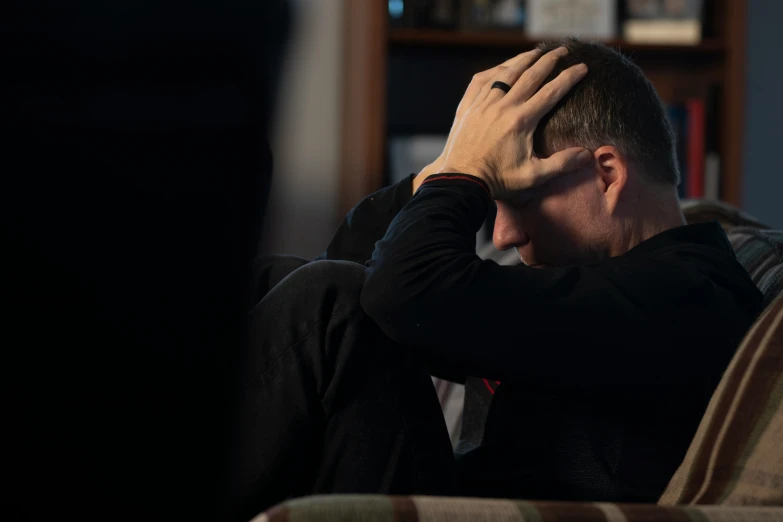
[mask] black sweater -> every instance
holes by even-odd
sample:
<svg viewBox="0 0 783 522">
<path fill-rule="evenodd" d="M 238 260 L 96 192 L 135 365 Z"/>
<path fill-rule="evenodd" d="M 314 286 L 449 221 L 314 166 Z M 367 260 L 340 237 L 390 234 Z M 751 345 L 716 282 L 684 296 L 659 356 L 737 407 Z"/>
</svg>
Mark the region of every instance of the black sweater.
<svg viewBox="0 0 783 522">
<path fill-rule="evenodd" d="M 463 459 L 465 493 L 491 496 L 656 501 L 683 457 L 713 391 L 742 338 L 760 310 L 762 296 L 736 258 L 725 234 L 717 223 L 690 225 L 666 231 L 637 245 L 627 253 L 596 264 L 555 268 L 508 267 L 480 259 L 475 252 L 475 237 L 491 202 L 485 188 L 467 175 L 425 183 L 411 199 L 411 178 L 368 197 L 352 210 L 327 251 L 327 256 L 366 262 L 373 242 L 361 306 L 394 341 L 417 347 L 439 373 L 499 379 L 481 446 Z"/>
</svg>

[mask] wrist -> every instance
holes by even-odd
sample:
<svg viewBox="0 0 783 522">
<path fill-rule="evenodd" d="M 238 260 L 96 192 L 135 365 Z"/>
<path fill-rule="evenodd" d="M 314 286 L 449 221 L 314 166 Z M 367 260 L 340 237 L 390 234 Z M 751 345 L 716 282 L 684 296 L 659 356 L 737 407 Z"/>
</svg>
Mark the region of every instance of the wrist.
<svg viewBox="0 0 783 522">
<path fill-rule="evenodd" d="M 450 164 L 444 164 L 442 168 L 439 169 L 438 173 L 445 174 L 466 174 L 478 178 L 485 183 L 489 192 L 491 199 L 494 200 L 499 192 L 499 188 L 491 176 L 487 173 L 485 169 L 476 165 L 462 166 L 458 166 Z"/>
<path fill-rule="evenodd" d="M 489 187 L 483 179 L 468 174 L 456 173 L 436 173 L 423 180 L 421 184 L 422 186 L 430 184 L 430 182 L 442 182 L 453 183 L 457 182 L 463 185 L 467 183 L 481 187 L 481 188 L 488 198 L 492 199 Z"/>
<path fill-rule="evenodd" d="M 428 177 L 436 173 L 439 170 L 433 165 L 435 164 L 430 164 L 420 171 L 414 178 L 412 184 L 412 193 L 415 194 L 418 189 L 423 181 Z"/>
</svg>

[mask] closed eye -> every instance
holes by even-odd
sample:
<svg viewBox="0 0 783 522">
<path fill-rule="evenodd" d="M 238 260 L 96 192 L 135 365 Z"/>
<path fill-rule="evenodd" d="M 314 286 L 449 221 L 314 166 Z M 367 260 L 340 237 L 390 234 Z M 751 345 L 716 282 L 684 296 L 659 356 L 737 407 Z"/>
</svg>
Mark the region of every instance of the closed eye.
<svg viewBox="0 0 783 522">
<path fill-rule="evenodd" d="M 513 207 L 517 209 L 523 209 L 527 207 L 532 203 L 537 200 L 538 196 L 527 191 L 527 193 L 522 193 L 517 196 L 510 202 Z"/>
</svg>

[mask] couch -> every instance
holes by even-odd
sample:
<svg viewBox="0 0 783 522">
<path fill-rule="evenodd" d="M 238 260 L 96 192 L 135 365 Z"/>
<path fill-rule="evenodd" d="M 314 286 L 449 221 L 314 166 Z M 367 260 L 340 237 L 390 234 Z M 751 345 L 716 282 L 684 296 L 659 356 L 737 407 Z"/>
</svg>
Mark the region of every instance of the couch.
<svg viewBox="0 0 783 522">
<path fill-rule="evenodd" d="M 363 495 L 321 495 L 289 500 L 257 516 L 253 522 L 319 521 L 326 520 L 343 522 L 364 521 L 506 521 L 625 522 L 670 521 L 675 522 L 740 521 L 783 521 L 783 294 L 783 231 L 772 230 L 751 216 L 725 204 L 701 200 L 683 201 L 682 208 L 689 223 L 718 219 L 725 229 L 738 258 L 764 295 L 765 310 L 750 329 L 733 358 L 714 394 L 684 460 L 657 504 L 626 504 L 442 497 Z M 440 392 L 451 388 L 435 383 Z M 441 397 L 443 405 L 455 402 Z"/>
</svg>

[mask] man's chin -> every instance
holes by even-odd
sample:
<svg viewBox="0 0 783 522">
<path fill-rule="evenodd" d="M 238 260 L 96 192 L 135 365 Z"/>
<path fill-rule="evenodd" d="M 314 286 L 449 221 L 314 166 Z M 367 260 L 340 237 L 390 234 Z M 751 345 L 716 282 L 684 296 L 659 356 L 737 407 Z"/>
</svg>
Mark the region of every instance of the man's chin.
<svg viewBox="0 0 783 522">
<path fill-rule="evenodd" d="M 543 263 L 538 260 L 528 260 L 518 251 L 519 260 L 525 265 L 532 268 L 548 268 L 552 266 L 551 264 Z"/>
<path fill-rule="evenodd" d="M 535 263 L 528 262 L 523 258 L 520 255 L 520 259 L 523 264 L 529 267 L 534 268 L 546 268 L 550 266 L 544 263 L 533 262 Z"/>
</svg>

